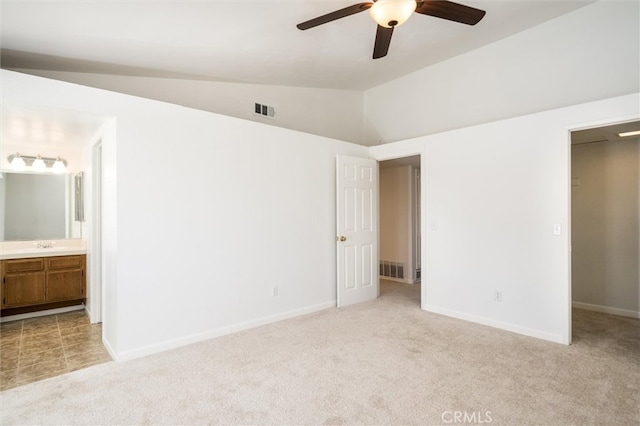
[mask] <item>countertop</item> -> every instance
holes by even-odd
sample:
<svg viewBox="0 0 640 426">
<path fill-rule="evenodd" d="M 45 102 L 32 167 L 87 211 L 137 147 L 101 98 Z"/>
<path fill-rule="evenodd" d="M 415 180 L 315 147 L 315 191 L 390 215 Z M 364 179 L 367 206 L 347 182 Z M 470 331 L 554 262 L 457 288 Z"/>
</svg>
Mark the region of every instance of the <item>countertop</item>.
<svg viewBox="0 0 640 426">
<path fill-rule="evenodd" d="M 31 247 L 25 247 L 24 244 L 20 245 L 12 246 L 9 244 L 0 245 L 0 260 L 11 259 L 33 258 L 36 257 L 47 257 L 73 255 L 86 254 L 86 248 L 82 245 L 80 245 L 71 243 L 66 245 L 64 241 L 47 248 L 34 247 L 33 242 Z"/>
</svg>

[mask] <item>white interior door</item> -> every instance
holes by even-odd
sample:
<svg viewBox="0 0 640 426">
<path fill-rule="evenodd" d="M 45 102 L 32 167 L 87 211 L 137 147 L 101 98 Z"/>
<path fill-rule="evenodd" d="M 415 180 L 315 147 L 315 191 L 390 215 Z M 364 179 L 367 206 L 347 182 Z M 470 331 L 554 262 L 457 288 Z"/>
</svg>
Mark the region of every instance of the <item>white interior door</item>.
<svg viewBox="0 0 640 426">
<path fill-rule="evenodd" d="M 379 293 L 378 260 L 378 163 L 374 160 L 343 156 L 337 156 L 337 304 L 340 307 L 377 298 Z"/>
</svg>

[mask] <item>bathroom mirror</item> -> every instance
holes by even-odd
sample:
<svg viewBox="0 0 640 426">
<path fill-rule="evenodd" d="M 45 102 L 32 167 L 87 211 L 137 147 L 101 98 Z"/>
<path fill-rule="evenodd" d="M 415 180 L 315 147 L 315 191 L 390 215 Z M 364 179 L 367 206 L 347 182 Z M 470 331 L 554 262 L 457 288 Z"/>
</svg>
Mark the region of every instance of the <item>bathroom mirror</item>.
<svg viewBox="0 0 640 426">
<path fill-rule="evenodd" d="M 0 241 L 6 241 L 81 238 L 81 222 L 75 220 L 76 205 L 75 196 L 77 188 L 73 176 L 69 174 L 46 174 L 3 172 L 0 184 Z"/>
</svg>

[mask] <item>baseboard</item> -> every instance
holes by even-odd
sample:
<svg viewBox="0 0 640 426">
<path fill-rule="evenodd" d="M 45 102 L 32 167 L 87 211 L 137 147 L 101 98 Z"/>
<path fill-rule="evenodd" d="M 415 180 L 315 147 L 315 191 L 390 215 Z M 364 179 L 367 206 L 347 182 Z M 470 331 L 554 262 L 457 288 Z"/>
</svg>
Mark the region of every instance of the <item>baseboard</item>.
<svg viewBox="0 0 640 426">
<path fill-rule="evenodd" d="M 111 346 L 107 340 L 102 335 L 102 343 L 105 348 L 113 360 L 117 360 L 117 356 L 116 353 Z"/>
<path fill-rule="evenodd" d="M 107 348 L 113 359 L 119 362 L 139 358 L 172 349 L 242 331 L 288 319 L 312 313 L 326 309 L 336 307 L 336 300 L 331 301 L 270 316 L 260 318 L 207 331 L 139 348 L 118 353 L 112 350 L 108 346 Z"/>
<path fill-rule="evenodd" d="M 640 319 L 640 311 L 635 311 L 617 308 L 605 306 L 573 301 L 571 306 L 574 308 L 592 311 L 615 315 L 636 318 Z"/>
<path fill-rule="evenodd" d="M 380 280 L 384 280 L 394 282 L 405 284 L 414 284 L 419 283 L 419 281 L 415 282 L 410 279 L 404 279 L 392 277 L 380 276 L 379 278 Z"/>
<path fill-rule="evenodd" d="M 96 323 L 92 320 L 92 313 L 89 307 L 89 304 L 85 304 L 85 311 L 88 317 L 91 324 L 92 324 Z"/>
<path fill-rule="evenodd" d="M 0 323 L 27 319 L 45 316 L 58 314 L 68 312 L 85 309 L 85 305 L 76 305 L 72 306 L 50 309 L 39 311 L 26 313 L 7 316 L 5 317 L 0 317 Z"/>
<path fill-rule="evenodd" d="M 570 344 L 562 335 L 544 332 L 542 331 L 519 326 L 487 318 L 446 309 L 426 304 L 422 304 L 422 309 L 430 312 L 455 318 L 512 332 L 523 335 L 557 343 L 568 345 Z"/>
</svg>

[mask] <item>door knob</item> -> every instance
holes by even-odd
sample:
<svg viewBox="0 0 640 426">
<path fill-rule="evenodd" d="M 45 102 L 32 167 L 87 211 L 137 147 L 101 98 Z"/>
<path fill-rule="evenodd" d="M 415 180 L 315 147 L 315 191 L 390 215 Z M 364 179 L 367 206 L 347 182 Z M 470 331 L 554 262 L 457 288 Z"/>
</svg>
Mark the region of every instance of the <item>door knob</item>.
<svg viewBox="0 0 640 426">
<path fill-rule="evenodd" d="M 346 241 L 348 239 L 344 236 L 339 236 L 341 237 L 336 237 L 336 240 L 342 242 Z"/>
</svg>

